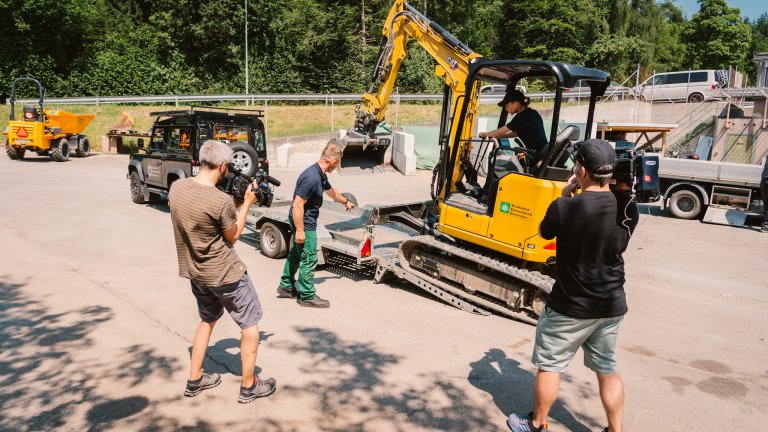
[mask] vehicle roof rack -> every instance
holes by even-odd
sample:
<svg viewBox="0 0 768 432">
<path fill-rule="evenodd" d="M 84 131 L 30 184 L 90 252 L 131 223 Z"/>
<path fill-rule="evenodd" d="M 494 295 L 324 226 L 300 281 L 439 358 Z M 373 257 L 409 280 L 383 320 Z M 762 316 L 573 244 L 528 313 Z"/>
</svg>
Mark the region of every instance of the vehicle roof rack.
<svg viewBox="0 0 768 432">
<path fill-rule="evenodd" d="M 153 117 L 157 116 L 191 115 L 199 113 L 209 113 L 224 114 L 234 116 L 241 115 L 263 117 L 264 115 L 264 110 L 243 109 L 237 108 L 225 108 L 206 106 L 191 106 L 186 110 L 175 110 L 152 112 L 149 115 Z"/>
</svg>

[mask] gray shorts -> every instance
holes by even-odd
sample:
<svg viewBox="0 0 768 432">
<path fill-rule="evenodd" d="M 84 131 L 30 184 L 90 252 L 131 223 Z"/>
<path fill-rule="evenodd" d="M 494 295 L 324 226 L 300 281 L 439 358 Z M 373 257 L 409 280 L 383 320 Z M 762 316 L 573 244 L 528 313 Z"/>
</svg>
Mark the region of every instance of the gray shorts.
<svg viewBox="0 0 768 432">
<path fill-rule="evenodd" d="M 263 312 L 254 286 L 246 271 L 238 282 L 215 287 L 210 287 L 191 281 L 192 291 L 197 301 L 198 309 L 201 320 L 208 323 L 217 321 L 223 314 L 225 308 L 233 319 L 242 329 L 247 329 L 258 323 L 263 316 Z"/>
<path fill-rule="evenodd" d="M 580 346 L 584 351 L 584 365 L 598 374 L 610 374 L 616 372 L 616 363 L 614 354 L 618 331 L 624 316 L 598 319 L 577 319 L 566 316 L 546 307 L 538 321 L 536 333 L 536 338 L 532 361 L 537 368 L 550 372 L 564 372 Z"/>
</svg>

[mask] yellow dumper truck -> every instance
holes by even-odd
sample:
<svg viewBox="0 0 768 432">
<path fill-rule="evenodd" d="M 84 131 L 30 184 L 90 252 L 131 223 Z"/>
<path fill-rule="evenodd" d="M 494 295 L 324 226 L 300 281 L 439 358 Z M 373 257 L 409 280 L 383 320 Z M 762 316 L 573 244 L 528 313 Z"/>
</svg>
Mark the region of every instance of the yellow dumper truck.
<svg viewBox="0 0 768 432">
<path fill-rule="evenodd" d="M 74 114 L 58 110 L 43 109 L 45 93 L 44 87 L 36 80 L 32 78 L 17 78 L 12 82 L 10 98 L 10 119 L 8 127 L 3 135 L 7 136 L 6 145 L 6 153 L 10 159 L 20 160 L 24 158 L 26 151 L 36 152 L 39 156 L 50 156 L 54 161 L 62 162 L 69 159 L 70 152 L 74 150 L 78 157 L 84 157 L 88 155 L 90 150 L 89 138 L 81 133 L 94 118 L 93 114 Z M 22 119 L 16 120 L 14 111 L 16 86 L 19 81 L 30 81 L 37 85 L 39 93 L 39 101 L 38 106 L 23 106 Z"/>
</svg>

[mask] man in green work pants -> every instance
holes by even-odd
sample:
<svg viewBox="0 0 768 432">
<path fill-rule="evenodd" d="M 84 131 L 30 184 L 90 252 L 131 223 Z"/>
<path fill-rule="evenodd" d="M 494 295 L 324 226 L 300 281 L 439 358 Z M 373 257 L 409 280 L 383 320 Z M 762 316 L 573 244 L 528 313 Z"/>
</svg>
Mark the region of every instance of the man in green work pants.
<svg viewBox="0 0 768 432">
<path fill-rule="evenodd" d="M 277 292 L 280 298 L 298 298 L 298 304 L 305 307 L 326 308 L 330 307 L 330 302 L 317 296 L 314 284 L 314 275 L 317 262 L 317 221 L 323 201 L 323 192 L 333 200 L 344 204 L 348 212 L 356 206 L 329 184 L 327 175 L 340 165 L 343 148 L 339 140 L 333 139 L 328 142 L 318 162 L 304 170 L 297 180 L 293 196 L 293 202 L 289 215 L 293 236 L 290 249 Z M 295 278 L 298 271 L 298 280 Z"/>
</svg>

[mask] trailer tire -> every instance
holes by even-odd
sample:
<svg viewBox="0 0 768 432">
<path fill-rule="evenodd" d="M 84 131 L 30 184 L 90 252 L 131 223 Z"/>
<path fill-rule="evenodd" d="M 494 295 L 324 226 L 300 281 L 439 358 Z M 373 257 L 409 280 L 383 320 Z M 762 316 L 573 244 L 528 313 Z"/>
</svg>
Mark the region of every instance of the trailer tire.
<svg viewBox="0 0 768 432">
<path fill-rule="evenodd" d="M 87 137 L 82 137 L 78 146 L 77 147 L 77 151 L 76 149 L 77 156 L 83 158 L 89 156 L 90 152 L 90 145 L 89 141 Z"/>
<path fill-rule="evenodd" d="M 671 213 L 676 217 L 682 219 L 694 219 L 699 216 L 703 208 L 702 200 L 698 193 L 689 189 L 681 189 L 676 191 L 671 195 L 669 208 Z"/>
<path fill-rule="evenodd" d="M 265 222 L 260 229 L 259 241 L 261 250 L 264 255 L 270 258 L 277 259 L 284 258 L 288 252 L 288 242 L 291 240 L 287 230 L 283 227 L 277 224 L 270 222 Z"/>
<path fill-rule="evenodd" d="M 53 160 L 59 162 L 63 162 L 68 160 L 70 156 L 70 152 L 69 143 L 66 138 L 61 138 L 55 142 L 51 152 L 51 156 Z"/>
<path fill-rule="evenodd" d="M 23 159 L 25 154 L 25 150 L 23 149 L 15 149 L 11 147 L 10 146 L 8 142 L 6 142 L 6 153 L 9 159 L 15 160 L 19 160 Z"/>
<path fill-rule="evenodd" d="M 142 184 L 139 175 L 137 171 L 132 171 L 130 175 L 130 186 L 131 198 L 134 203 L 141 204 L 145 203 L 144 196 L 144 190 L 146 187 L 146 185 Z"/>
<path fill-rule="evenodd" d="M 353 203 L 356 207 L 358 206 L 358 202 L 356 198 L 353 194 L 348 192 L 345 192 L 341 194 L 343 196 L 348 200 Z"/>
</svg>

